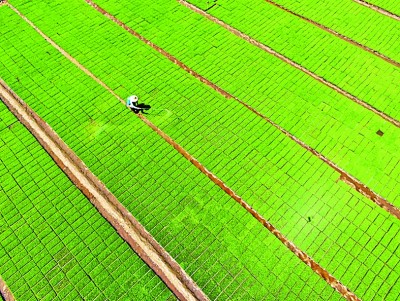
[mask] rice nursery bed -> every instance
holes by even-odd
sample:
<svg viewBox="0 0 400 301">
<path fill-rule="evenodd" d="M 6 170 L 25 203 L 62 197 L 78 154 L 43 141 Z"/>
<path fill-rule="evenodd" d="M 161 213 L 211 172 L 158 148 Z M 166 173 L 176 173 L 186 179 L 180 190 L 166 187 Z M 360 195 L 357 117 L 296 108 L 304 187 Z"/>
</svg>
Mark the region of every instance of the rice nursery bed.
<svg viewBox="0 0 400 301">
<path fill-rule="evenodd" d="M 122 99 L 134 94 L 152 106 L 145 117 L 182 147 L 286 237 L 362 300 L 398 300 L 400 291 L 399 241 L 400 220 L 343 181 L 340 174 L 317 156 L 259 116 L 264 115 L 396 207 L 400 207 L 400 142 L 399 127 L 269 53 L 236 36 L 220 25 L 200 15 L 177 1 L 126 1 L 98 0 L 94 3 L 191 69 L 234 97 L 228 98 L 201 81 L 95 9 L 84 0 L 60 1 L 35 1 L 12 0 L 0 8 L 0 18 L 4 24 L 0 29 L 0 77 L 40 116 L 45 120 L 117 198 L 186 271 L 211 300 L 337 300 L 345 298 L 301 260 L 263 225 L 132 112 L 98 82 L 104 83 Z M 131 300 L 171 300 L 175 298 L 162 281 L 145 265 L 59 169 L 29 132 L 2 106 L 0 136 L 1 161 L 0 236 L 0 274 L 18 300 L 86 299 Z M 265 1 L 214 2 L 190 0 L 192 4 L 369 104 L 396 120 L 400 118 L 399 84 L 400 74 L 398 67 L 301 19 Z M 282 1 L 277 2 L 397 61 L 396 41 L 379 40 L 374 26 L 368 33 L 358 31 L 340 19 L 342 12 L 367 8 L 355 4 L 321 2 L 317 8 L 338 12 L 334 24 L 331 14 L 317 14 L 310 1 Z M 363 9 L 364 23 L 390 27 L 394 33 L 400 32 L 399 25 L 373 11 Z M 14 11 L 14 7 L 83 66 L 77 66 L 50 44 Z M 92 73 L 96 80 L 87 75 L 83 68 Z M 239 102 L 249 105 L 258 115 Z"/>
<path fill-rule="evenodd" d="M 384 9 L 389 12 L 397 15 L 400 16 L 400 3 L 394 0 L 382 1 L 384 0 L 374 0 L 372 1 L 368 1 L 368 3 L 370 3 L 383 9 Z"/>
<path fill-rule="evenodd" d="M 139 299 L 174 300 L 173 296 L 163 282 L 140 259 L 118 235 L 115 231 L 68 179 L 34 138 L 7 109 L 1 102 L 0 107 L 0 149 L 1 153 L 0 166 L 1 177 L 0 212 L 1 229 L 0 236 L 0 259 L 1 275 L 6 281 L 17 300 L 63 300 L 128 299 L 133 295 Z"/>
</svg>

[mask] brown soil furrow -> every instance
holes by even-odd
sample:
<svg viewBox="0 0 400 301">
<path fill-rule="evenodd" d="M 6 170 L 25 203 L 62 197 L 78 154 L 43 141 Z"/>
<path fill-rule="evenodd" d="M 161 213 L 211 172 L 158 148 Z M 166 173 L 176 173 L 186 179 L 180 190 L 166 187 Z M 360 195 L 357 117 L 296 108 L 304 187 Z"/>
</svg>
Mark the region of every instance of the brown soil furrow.
<svg viewBox="0 0 400 301">
<path fill-rule="evenodd" d="M 307 22 L 312 24 L 317 27 L 337 37 L 358 47 L 376 56 L 397 67 L 400 67 L 400 63 L 384 55 L 378 51 L 377 51 L 362 44 L 346 36 L 339 33 L 328 27 L 308 18 L 297 13 L 271 0 L 265 0 L 266 2 L 291 14 Z"/>
<path fill-rule="evenodd" d="M 131 247 L 154 271 L 180 300 L 208 300 L 204 293 L 200 290 L 194 282 L 174 260 L 115 197 L 106 187 L 85 165 L 80 159 L 61 139 L 53 130 L 50 126 L 46 123 L 25 103 L 0 79 L 0 97 L 5 104 L 10 110 L 28 129 L 50 155 L 56 163 L 115 229 L 118 233 Z"/>
<path fill-rule="evenodd" d="M 5 282 L 0 275 L 0 300 L 9 301 L 15 301 L 15 299 L 12 293 Z"/>
<path fill-rule="evenodd" d="M 254 217 L 273 234 L 290 250 L 301 260 L 313 270 L 317 274 L 327 282 L 330 286 L 336 290 L 349 301 L 361 300 L 345 286 L 304 252 L 298 248 L 279 231 L 232 190 L 221 180 L 209 171 L 197 160 L 192 156 L 182 147 L 166 134 L 157 127 L 149 120 L 139 113 L 137 116 L 174 148 L 183 156 L 195 166 L 204 174 L 237 202 L 249 213 Z M 62 54 L 69 58 L 73 58 L 42 32 L 30 21 L 17 10 L 16 8 L 12 7 L 13 10 L 25 20 L 50 43 L 55 47 L 62 50 Z M 74 59 L 71 61 L 88 74 L 99 83 L 109 91 L 113 91 L 109 87 L 89 71 L 81 65 Z M 202 293 L 199 289 L 194 291 L 202 297 Z M 206 296 L 204 294 L 204 299 L 199 297 L 199 300 L 206 300 Z M 116 96 L 120 101 L 124 102 L 120 97 Z M 118 206 L 122 207 L 122 206 L 118 201 Z M 112 95 L 116 95 L 114 91 Z"/>
<path fill-rule="evenodd" d="M 400 128 L 400 121 L 397 120 L 381 111 L 355 96 L 321 77 L 297 63 L 293 61 L 269 47 L 263 44 L 217 18 L 200 9 L 194 5 L 183 0 L 176 0 L 180 3 L 195 12 L 205 17 L 211 21 L 221 26 L 242 39 L 259 48 L 273 55 L 286 63 L 303 72 L 318 81 L 342 95 L 362 106 L 367 109 L 373 112 L 382 118 Z"/>
<path fill-rule="evenodd" d="M 298 144 L 319 158 L 335 170 L 341 174 L 340 179 L 362 194 L 393 215 L 400 219 L 400 209 L 396 207 L 385 199 L 373 191 L 356 178 L 352 176 L 320 153 L 293 135 L 264 115 L 243 101 L 232 95 L 193 70 L 173 56 L 161 48 L 145 38 L 118 19 L 106 11 L 90 0 L 84 0 L 101 13 L 119 25 L 130 33 L 144 42 L 190 74 L 222 95 L 228 99 L 234 99 L 272 125 Z"/>
<path fill-rule="evenodd" d="M 355 2 L 359 4 L 369 8 L 377 12 L 394 19 L 398 21 L 400 21 L 400 16 L 387 10 L 373 4 L 363 0 L 352 0 Z"/>
</svg>

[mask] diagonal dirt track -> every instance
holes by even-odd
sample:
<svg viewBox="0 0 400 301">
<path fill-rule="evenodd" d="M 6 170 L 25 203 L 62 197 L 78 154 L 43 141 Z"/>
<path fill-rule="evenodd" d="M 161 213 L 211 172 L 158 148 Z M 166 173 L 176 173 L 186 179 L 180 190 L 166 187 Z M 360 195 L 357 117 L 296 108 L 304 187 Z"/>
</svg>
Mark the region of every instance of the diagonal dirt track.
<svg viewBox="0 0 400 301">
<path fill-rule="evenodd" d="M 0 300 L 9 301 L 15 301 L 15 299 L 12 293 L 5 282 L 0 275 Z"/>
<path fill-rule="evenodd" d="M 338 166 L 333 162 L 311 147 L 290 133 L 266 116 L 256 110 L 245 102 L 239 99 L 221 88 L 189 67 L 172 55 L 152 42 L 148 40 L 108 12 L 99 6 L 91 0 L 85 0 L 88 4 L 108 18 L 139 39 L 157 51 L 172 62 L 184 70 L 228 99 L 233 99 L 269 123 L 298 144 L 305 149 L 310 152 L 328 165 L 340 174 L 340 179 L 347 184 L 388 212 L 400 220 L 400 209 L 395 206 L 381 196 L 376 193 L 357 179 Z"/>
<path fill-rule="evenodd" d="M 105 186 L 84 164 L 76 155 L 59 137 L 48 124 L 47 124 L 0 79 L 0 97 L 13 114 L 24 124 L 51 156 L 56 163 L 115 229 L 118 233 L 131 247 L 154 271 L 166 284 L 175 295 L 181 300 L 189 300 L 193 301 L 198 300 L 205 301 L 209 299 L 178 264 L 132 215 L 115 197 Z"/>
<path fill-rule="evenodd" d="M 363 0 L 352 0 L 355 2 L 359 4 L 369 8 L 377 12 L 394 19 L 398 21 L 400 21 L 400 16 L 384 9 L 378 6 Z"/>
<path fill-rule="evenodd" d="M 368 52 L 376 56 L 397 67 L 400 67 L 400 63 L 383 54 L 378 51 L 373 49 L 358 42 L 342 34 L 341 34 L 330 28 L 313 20 L 299 14 L 271 0 L 264 0 L 268 3 L 278 8 L 299 18 L 335 36 Z"/>
<path fill-rule="evenodd" d="M 338 280 L 309 256 L 290 241 L 277 229 L 268 221 L 256 211 L 222 181 L 216 176 L 205 168 L 202 164 L 191 155 L 182 147 L 150 121 L 139 113 L 137 116 L 189 161 L 212 181 L 230 196 L 277 238 L 295 255 L 308 266 L 318 275 L 327 282 L 330 286 L 336 290 L 346 299 L 350 301 L 360 300 L 357 296 Z M 81 64 L 46 35 L 29 20 L 24 16 L 15 8 L 13 6 L 9 5 L 16 13 L 28 23 L 44 38 L 61 53 L 73 63 L 98 83 L 106 89 L 121 102 L 125 104 L 124 100 L 119 97 L 114 91 Z M 202 292 L 200 291 L 194 291 L 199 295 L 201 296 Z M 184 283 L 186 284 L 188 280 L 184 279 Z M 198 300 L 208 300 L 199 298 Z M 194 289 L 191 290 L 193 293 Z"/>
<path fill-rule="evenodd" d="M 369 104 L 355 96 L 332 83 L 320 76 L 314 73 L 288 58 L 269 47 L 254 39 L 235 28 L 227 24 L 221 20 L 213 16 L 194 5 L 184 0 L 176 0 L 182 5 L 204 17 L 217 24 L 244 40 L 270 54 L 273 55 L 284 62 L 299 70 L 328 87 L 347 98 L 369 110 L 382 118 L 387 121 L 400 128 L 400 121 L 390 116 Z"/>
</svg>

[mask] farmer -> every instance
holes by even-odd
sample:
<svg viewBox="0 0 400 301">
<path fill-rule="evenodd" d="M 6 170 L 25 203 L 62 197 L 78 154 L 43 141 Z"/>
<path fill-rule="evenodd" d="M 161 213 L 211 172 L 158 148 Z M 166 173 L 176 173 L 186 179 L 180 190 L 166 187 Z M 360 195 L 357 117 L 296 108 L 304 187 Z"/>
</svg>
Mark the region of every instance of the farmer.
<svg viewBox="0 0 400 301">
<path fill-rule="evenodd" d="M 144 113 L 143 110 L 147 110 L 151 108 L 150 107 L 149 105 L 141 104 L 138 103 L 138 98 L 136 95 L 132 95 L 127 98 L 127 102 L 126 103 L 129 108 L 136 114 L 140 112 Z"/>
</svg>

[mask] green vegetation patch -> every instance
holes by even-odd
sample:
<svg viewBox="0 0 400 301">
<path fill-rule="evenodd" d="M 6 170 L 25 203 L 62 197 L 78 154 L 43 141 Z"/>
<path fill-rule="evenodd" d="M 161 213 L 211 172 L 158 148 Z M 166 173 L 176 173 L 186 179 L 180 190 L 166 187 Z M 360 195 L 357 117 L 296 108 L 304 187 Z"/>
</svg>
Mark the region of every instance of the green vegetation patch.
<svg viewBox="0 0 400 301">
<path fill-rule="evenodd" d="M 339 38 L 276 7 L 263 0 L 254 1 L 250 4 L 245 0 L 234 1 L 220 0 L 208 12 L 219 19 L 266 45 L 297 63 L 383 112 L 396 119 L 400 120 L 400 103 L 398 96 L 400 89 L 400 69 L 356 46 Z M 199 1 L 190 1 L 196 5 L 210 2 L 205 0 Z"/>
<path fill-rule="evenodd" d="M 212 300 L 260 300 L 266 298 L 293 300 L 337 300 L 341 297 L 321 278 L 314 273 L 249 214 L 137 118 L 100 86 L 64 58 L 25 23 L 9 10 L 0 10 L 7 26 L 2 27 L 2 46 L 6 54 L 0 58 L 4 78 L 19 95 L 49 123 L 117 197 L 187 271 Z M 143 45 L 126 44 L 126 39 L 132 39 L 116 26 L 105 26 L 103 34 L 107 35 L 117 29 L 119 37 L 115 46 L 127 52 L 132 59 L 139 57 L 146 59 L 147 68 L 158 68 L 158 58 Z M 92 38 L 95 51 L 108 53 L 101 45 L 104 41 Z M 93 11 L 92 15 L 82 14 L 87 23 L 91 18 L 104 23 L 103 18 Z M 159 109 L 157 119 L 167 119 L 170 114 L 168 110 Z M 81 24 L 80 33 L 88 33 L 77 15 L 74 24 Z M 111 76 L 121 85 L 126 83 L 117 76 Z M 109 72 L 99 65 L 95 72 Z M 177 81 L 187 80 L 178 73 Z M 173 94 L 178 86 L 167 88 Z M 5 50 L 16 48 L 15 54 Z M 82 40 L 80 45 L 85 45 L 86 40 Z"/>
<path fill-rule="evenodd" d="M 79 56 L 81 62 L 112 87 L 117 84 L 117 92 L 124 97 L 132 90 L 154 107 L 149 118 L 180 143 L 237 192 L 257 210 L 273 222 L 286 235 L 363 298 L 369 299 L 371 295 L 393 300 L 395 294 L 381 285 L 385 281 L 391 288 L 396 286 L 395 277 L 388 277 L 390 273 L 399 274 L 393 261 L 387 264 L 375 255 L 370 247 L 364 248 L 369 240 L 376 250 L 389 249 L 381 240 L 382 234 L 388 241 L 397 240 L 399 222 L 342 183 L 336 184 L 338 175 L 320 161 L 253 114 L 233 102 L 229 102 L 171 63 L 81 2 L 72 1 L 66 5 L 60 2 L 49 8 L 49 21 L 39 21 L 42 29 L 51 33 L 56 19 L 58 35 L 52 35 L 66 50 Z M 222 192 L 205 178 L 190 178 L 199 173 L 186 161 L 178 161 L 176 152 L 142 126 L 115 100 L 103 95 L 96 100 L 80 101 L 85 96 L 76 97 L 73 91 L 63 90 L 70 103 L 58 101 L 57 108 L 64 111 L 59 120 L 66 114 L 81 121 L 82 127 L 71 121 L 68 126 L 52 123 L 70 145 L 79 140 L 70 136 L 72 131 L 81 140 L 75 149 L 108 186 L 146 226 L 189 271 L 203 271 L 211 268 L 210 275 L 223 268 L 213 264 L 203 269 L 191 261 L 190 243 L 197 245 L 207 237 L 210 241 L 201 246 L 214 253 L 214 249 L 224 244 L 234 254 L 243 254 L 248 237 L 261 238 L 266 229 L 254 230 L 261 225 L 250 218 L 231 199 L 219 196 Z M 252 259 L 260 248 L 251 245 L 251 257 L 239 255 L 241 266 L 270 274 L 273 269 L 253 266 Z M 41 106 L 48 98 L 44 95 L 28 101 L 42 116 L 52 111 Z M 225 218 L 227 211 L 217 206 L 225 204 L 234 207 L 232 227 Z M 99 128 L 98 132 L 90 130 L 91 145 L 86 144 L 84 127 L 86 123 Z M 229 228 L 240 243 L 233 241 L 226 232 L 214 232 L 222 225 Z M 217 204 L 210 202 L 203 193 L 209 189 L 207 185 L 213 186 L 212 199 L 218 198 Z M 346 237 L 351 239 L 355 228 L 362 229 L 354 244 L 348 244 Z M 250 286 L 235 283 L 230 288 L 233 293 L 244 293 L 237 288 Z M 374 230 L 380 227 L 395 230 L 381 234 Z M 214 297 L 220 293 L 214 287 L 206 288 Z M 223 236 L 222 243 L 213 244 L 217 234 Z M 384 266 L 381 272 L 374 269 L 377 261 Z M 256 290 L 260 295 L 264 293 L 251 285 L 250 297 Z M 203 285 L 209 276 L 195 278 Z M 79 31 L 69 29 L 67 24 L 75 24 Z M 94 56 L 86 55 L 92 49 L 84 45 L 92 45 Z M 356 261 L 361 251 L 365 261 Z M 363 278 L 368 288 L 359 288 Z M 84 83 L 95 93 L 89 80 Z M 77 82 L 72 81 L 74 88 L 81 89 Z M 377 276 L 364 278 L 366 272 Z M 392 259 L 398 258 L 397 254 L 390 252 Z M 276 294 L 277 283 L 270 291 Z M 252 228 L 250 232 L 243 232 L 243 228 Z M 69 67 L 64 73 L 72 74 Z M 369 219 L 376 214 L 379 219 Z M 358 220 L 352 217 L 358 212 Z M 205 229 L 207 225 L 213 225 L 211 229 Z M 264 275 L 268 282 L 272 277 Z M 245 243 L 240 240 L 246 236 Z M 239 217 L 241 226 L 237 226 Z"/>
<path fill-rule="evenodd" d="M 311 78 L 305 74 L 243 40 L 233 35 L 223 28 L 202 17 L 176 2 L 164 1 L 151 2 L 135 1 L 97 1 L 98 4 L 114 14 L 124 22 L 175 56 L 189 66 L 221 87 L 249 104 L 306 143 L 317 150 L 391 202 L 396 202 L 400 197 L 399 167 L 400 155 L 400 141 L 398 128 L 385 121 L 380 117 Z M 174 75 L 173 68 L 168 60 L 149 61 L 130 48 L 124 47 L 126 39 L 136 40 L 118 30 L 111 38 L 102 24 L 84 30 L 89 32 L 83 44 L 78 31 L 74 38 L 68 26 L 55 30 L 51 19 L 44 19 L 36 16 L 40 11 L 27 9 L 28 14 L 61 45 L 71 53 L 77 53 L 79 59 L 99 77 L 123 96 L 134 91 L 147 101 L 155 103 L 169 104 L 168 109 L 180 113 L 185 105 L 179 100 L 183 91 L 193 99 L 217 107 L 216 112 L 222 110 L 212 97 L 208 98 L 192 88 L 178 84 L 180 75 Z M 68 20 L 77 14 L 72 11 L 80 11 L 82 4 L 77 2 L 75 8 L 69 7 L 69 13 L 64 13 L 62 8 L 57 14 L 57 4 L 52 8 L 47 8 L 49 14 L 54 14 L 54 18 Z M 112 40 L 105 49 L 104 42 L 95 42 L 91 35 L 106 35 L 106 40 Z M 94 57 L 79 53 L 97 53 Z M 167 86 L 178 90 L 174 95 Z M 87 19 L 96 12 L 85 13 Z M 99 43 L 94 48 L 87 47 L 92 43 Z M 376 135 L 379 130 L 383 132 L 383 136 Z M 80 24 L 85 22 L 83 15 Z M 176 103 L 180 104 L 180 108 L 176 108 Z M 240 128 L 240 121 L 235 122 Z M 222 108 L 229 105 L 224 103 Z"/>
<path fill-rule="evenodd" d="M 400 39 L 393 38 L 393 33 L 397 33 L 397 37 L 400 30 L 400 23 L 396 20 L 372 10 L 353 1 L 341 0 L 335 1 L 327 0 L 323 0 L 316 2 L 312 0 L 275 0 L 273 1 L 284 6 L 289 9 L 320 23 L 373 49 L 399 62 L 400 62 Z M 391 2 L 399 2 L 395 0 L 382 0 L 381 3 L 384 2 L 392 7 Z M 376 3 L 380 0 L 369 0 L 367 2 Z"/>
<path fill-rule="evenodd" d="M 396 0 L 369 0 L 366 2 L 368 2 L 386 10 L 389 12 L 390 12 L 399 16 L 400 16 L 400 2 Z"/>
<path fill-rule="evenodd" d="M 119 236 L 116 232 L 62 172 L 31 134 L 16 119 L 8 110 L 3 103 L 0 103 L 0 175 L 1 179 L 0 186 L 0 273 L 9 286 L 17 300 L 133 300 L 174 300 L 175 298 L 165 285 Z"/>
</svg>

